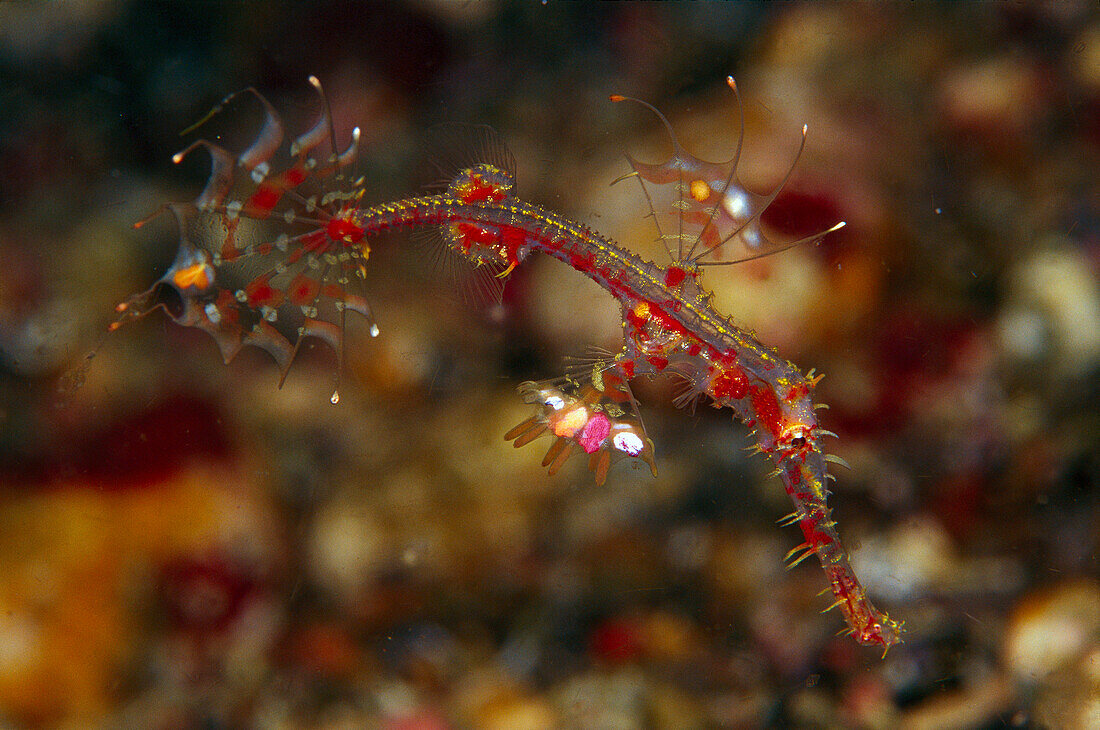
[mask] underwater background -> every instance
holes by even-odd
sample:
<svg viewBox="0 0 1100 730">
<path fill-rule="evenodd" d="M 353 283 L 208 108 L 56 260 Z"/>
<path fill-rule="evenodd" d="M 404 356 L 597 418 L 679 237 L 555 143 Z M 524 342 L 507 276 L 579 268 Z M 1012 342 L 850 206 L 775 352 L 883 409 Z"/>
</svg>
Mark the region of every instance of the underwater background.
<svg viewBox="0 0 1100 730">
<path fill-rule="evenodd" d="M 833 728 L 1100 728 L 1100 20 L 1093 4 L 617 4 L 478 2 L 84 2 L 0 3 L 0 728 Z M 811 560 L 787 572 L 781 558 L 802 538 L 774 522 L 790 509 L 765 460 L 747 455 L 748 430 L 711 408 L 673 409 L 674 381 L 635 384 L 661 472 L 618 465 L 598 488 L 578 458 L 548 478 L 536 446 L 514 450 L 501 435 L 530 412 L 514 393 L 520 381 L 560 376 L 563 358 L 594 346 L 618 349 L 621 316 L 611 297 L 556 261 L 534 260 L 515 271 L 500 306 L 465 302 L 423 249 L 398 233 L 378 240 L 371 255 L 371 300 L 382 334 L 352 324 L 339 405 L 329 404 L 336 358 L 324 344 L 306 346 L 282 388 L 270 357 L 249 348 L 226 367 L 210 337 L 154 314 L 102 338 L 117 303 L 150 286 L 173 260 L 177 235 L 169 219 L 132 229 L 165 201 L 193 199 L 210 169 L 198 154 L 176 167 L 169 158 L 199 134 L 240 149 L 263 120 L 257 105 L 237 101 L 193 134 L 180 136 L 228 93 L 254 85 L 281 111 L 291 135 L 310 126 L 320 110 L 308 75 L 324 81 L 340 141 L 363 128 L 359 166 L 370 204 L 420 193 L 434 124 L 492 124 L 518 160 L 518 193 L 650 255 L 656 234 L 635 183 L 608 184 L 629 170 L 623 153 L 654 162 L 670 154 L 664 130 L 646 110 L 608 103 L 611 92 L 646 99 L 667 114 L 686 148 L 710 160 L 732 156 L 739 124 L 725 75 L 736 77 L 746 114 L 745 182 L 765 191 L 783 177 L 806 122 L 810 138 L 775 219 L 794 232 L 848 223 L 823 243 L 703 274 L 719 308 L 805 370 L 827 373 L 816 393 L 843 460 L 830 504 L 874 603 L 906 623 L 905 642 L 883 657 L 844 636 Z"/>
</svg>

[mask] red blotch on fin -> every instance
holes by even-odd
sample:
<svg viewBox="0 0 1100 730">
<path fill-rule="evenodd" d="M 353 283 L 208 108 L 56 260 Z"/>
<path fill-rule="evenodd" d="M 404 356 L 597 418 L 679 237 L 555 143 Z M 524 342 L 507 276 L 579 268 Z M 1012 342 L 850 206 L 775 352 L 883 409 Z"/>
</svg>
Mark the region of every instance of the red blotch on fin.
<svg viewBox="0 0 1100 730">
<path fill-rule="evenodd" d="M 345 290 L 341 285 L 335 284 L 325 284 L 321 289 L 321 295 L 338 301 L 344 301 L 346 294 Z"/>
<path fill-rule="evenodd" d="M 527 232 L 521 228 L 510 226 L 506 226 L 500 229 L 500 240 L 505 250 L 507 258 L 509 263 L 518 263 L 518 253 L 520 248 L 527 242 L 528 236 Z"/>
<path fill-rule="evenodd" d="M 295 167 L 294 168 L 290 168 L 283 173 L 283 178 L 288 188 L 298 187 L 306 178 L 305 170 Z"/>
<path fill-rule="evenodd" d="M 302 237 L 302 250 L 306 252 L 313 252 L 322 251 L 327 248 L 330 241 L 326 230 L 315 230 Z"/>
<path fill-rule="evenodd" d="M 255 279 L 248 284 L 244 290 L 250 306 L 256 307 L 267 306 L 276 307 L 282 302 L 283 296 L 282 292 L 270 286 L 271 274 L 265 274 Z"/>
<path fill-rule="evenodd" d="M 267 217 L 282 198 L 284 192 L 282 188 L 269 184 L 265 184 L 257 188 L 248 201 L 246 208 L 248 215 L 259 219 L 263 219 Z"/>
<path fill-rule="evenodd" d="M 287 288 L 287 296 L 292 303 L 298 305 L 306 305 L 314 301 L 318 296 L 320 289 L 319 283 L 314 279 L 303 274 L 298 274 L 290 283 Z"/>
</svg>

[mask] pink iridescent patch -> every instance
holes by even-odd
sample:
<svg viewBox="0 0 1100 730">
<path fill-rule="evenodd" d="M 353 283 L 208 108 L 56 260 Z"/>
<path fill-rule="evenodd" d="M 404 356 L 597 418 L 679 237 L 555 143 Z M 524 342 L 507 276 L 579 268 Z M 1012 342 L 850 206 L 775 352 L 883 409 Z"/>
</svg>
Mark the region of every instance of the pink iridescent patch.
<svg viewBox="0 0 1100 730">
<path fill-rule="evenodd" d="M 577 440 L 586 453 L 590 454 L 599 450 L 601 445 L 610 433 L 611 423 L 607 416 L 600 412 L 596 412 L 585 425 Z"/>
</svg>

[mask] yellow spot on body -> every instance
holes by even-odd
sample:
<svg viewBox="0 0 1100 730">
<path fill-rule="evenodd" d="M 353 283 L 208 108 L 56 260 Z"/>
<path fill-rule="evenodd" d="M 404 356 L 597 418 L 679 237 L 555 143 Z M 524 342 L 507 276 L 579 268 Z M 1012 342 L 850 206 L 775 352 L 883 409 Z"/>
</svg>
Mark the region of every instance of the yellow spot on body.
<svg viewBox="0 0 1100 730">
<path fill-rule="evenodd" d="M 578 407 L 561 415 L 552 426 L 553 433 L 558 436 L 564 438 L 571 438 L 587 423 L 588 417 L 588 413 L 584 407 Z"/>
<path fill-rule="evenodd" d="M 703 202 L 709 198 L 711 193 L 711 189 L 708 183 L 700 179 L 698 179 L 691 182 L 690 187 L 690 193 L 692 198 L 699 202 Z"/>
<path fill-rule="evenodd" d="M 203 263 L 198 263 L 178 271 L 174 274 L 172 279 L 174 284 L 178 287 L 182 289 L 193 287 L 200 289 L 207 289 L 212 283 L 211 271 L 207 265 Z"/>
<path fill-rule="evenodd" d="M 650 315 L 650 308 L 648 302 L 639 302 L 634 309 L 634 313 L 637 318 L 645 320 L 649 319 Z"/>
</svg>

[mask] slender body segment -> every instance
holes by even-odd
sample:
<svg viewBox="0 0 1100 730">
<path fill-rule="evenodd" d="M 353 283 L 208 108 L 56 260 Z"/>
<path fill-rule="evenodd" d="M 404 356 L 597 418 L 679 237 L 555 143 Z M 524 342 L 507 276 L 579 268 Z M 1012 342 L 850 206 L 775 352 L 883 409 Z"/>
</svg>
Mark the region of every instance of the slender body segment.
<svg viewBox="0 0 1100 730">
<path fill-rule="evenodd" d="M 819 377 L 804 373 L 718 313 L 698 278 L 705 267 L 727 265 L 819 240 L 844 224 L 799 241 L 772 242 L 761 228 L 760 217 L 787 180 L 766 196 L 747 191 L 736 175 L 744 132 L 743 118 L 735 156 L 724 164 L 704 161 L 682 149 L 666 119 L 649 104 L 617 95 L 611 100 L 637 102 L 654 112 L 669 132 L 674 154 L 661 165 L 628 159 L 633 170 L 619 179 L 638 178 L 670 262 L 664 265 L 647 261 L 586 226 L 514 196 L 515 166 L 510 154 L 488 128 L 476 129 L 481 156 L 447 171 L 445 191 L 364 207 L 362 183 L 344 178 L 357 153 L 358 129 L 349 148 L 338 150 L 325 96 L 321 119 L 282 154 L 283 124 L 271 104 L 253 89 L 245 90 L 262 105 L 266 119 L 253 145 L 236 156 L 210 141 L 199 140 L 173 158 L 177 162 L 196 149 L 206 149 L 212 164 L 207 186 L 194 201 L 163 206 L 179 221 L 180 239 L 175 263 L 150 289 L 119 305 L 112 331 L 128 320 L 161 308 L 177 323 L 205 330 L 215 338 L 227 362 L 246 344 L 269 351 L 285 376 L 304 337 L 321 338 L 343 356 L 345 320 L 348 310 L 369 319 L 371 336 L 379 334 L 364 288 L 371 238 L 388 230 L 428 228 L 437 231 L 442 244 L 482 271 L 491 290 L 534 253 L 550 255 L 598 283 L 622 305 L 623 349 L 574 363 L 561 378 L 521 384 L 519 395 L 533 406 L 533 414 L 504 435 L 519 448 L 546 434 L 552 439 L 542 463 L 554 475 L 573 454 L 585 453 L 597 484 L 603 484 L 614 461 L 638 458 L 656 474 L 654 446 L 645 429 L 629 384 L 636 377 L 670 373 L 684 382 L 675 404 L 683 407 L 703 397 L 745 423 L 755 435 L 754 450 L 770 458 L 795 510 L 782 522 L 799 525 L 804 541 L 788 555 L 792 566 L 815 554 L 822 563 L 833 599 L 858 643 L 888 648 L 901 641 L 902 626 L 874 608 L 852 568 L 827 504 L 828 462 L 820 441 L 831 434 L 819 425 L 812 396 Z M 727 80 L 741 106 L 733 78 Z M 227 97 L 212 113 L 240 94 Z"/>
</svg>

